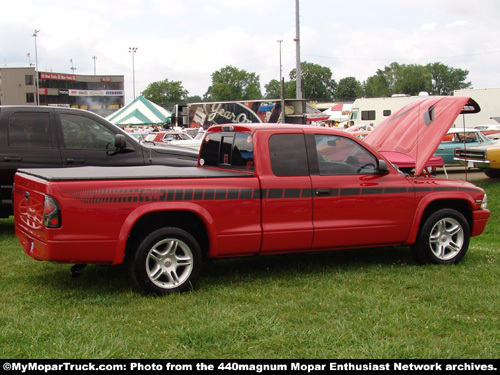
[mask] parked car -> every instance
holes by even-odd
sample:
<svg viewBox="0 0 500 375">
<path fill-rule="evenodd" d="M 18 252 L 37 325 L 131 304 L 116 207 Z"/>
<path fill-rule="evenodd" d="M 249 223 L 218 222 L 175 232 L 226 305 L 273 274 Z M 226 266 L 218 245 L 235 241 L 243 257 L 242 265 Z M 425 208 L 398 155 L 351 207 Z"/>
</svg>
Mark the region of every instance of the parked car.
<svg viewBox="0 0 500 375">
<path fill-rule="evenodd" d="M 476 129 L 481 131 L 484 135 L 493 140 L 499 140 L 500 138 L 500 125 L 486 124 L 488 125 L 478 125 L 474 127 Z"/>
<path fill-rule="evenodd" d="M 455 149 L 462 147 L 465 149 L 473 146 L 486 145 L 493 143 L 493 141 L 488 138 L 479 130 L 470 128 L 451 128 L 448 132 L 434 154 L 436 156 L 440 156 L 443 160 L 444 164 L 456 164 L 455 157 Z"/>
<path fill-rule="evenodd" d="M 201 143 L 201 139 L 195 139 L 186 133 L 182 131 L 163 131 L 161 132 L 154 132 L 147 135 L 144 140 L 147 142 L 153 142 L 160 145 L 164 144 L 180 146 L 191 148 L 197 150 L 199 150 Z"/>
<path fill-rule="evenodd" d="M 485 175 L 491 178 L 500 178 L 500 142 L 495 142 L 488 145 L 479 146 L 467 148 L 457 148 L 455 151 L 455 161 L 462 165 L 472 168 L 478 168 L 484 171 Z"/>
</svg>

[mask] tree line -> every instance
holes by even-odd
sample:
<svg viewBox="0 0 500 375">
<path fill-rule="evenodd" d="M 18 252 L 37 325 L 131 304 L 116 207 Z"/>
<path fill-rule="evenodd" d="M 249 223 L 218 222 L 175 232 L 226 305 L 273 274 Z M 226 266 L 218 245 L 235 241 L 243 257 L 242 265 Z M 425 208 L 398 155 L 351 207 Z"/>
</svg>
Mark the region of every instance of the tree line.
<svg viewBox="0 0 500 375">
<path fill-rule="evenodd" d="M 335 101 L 352 101 L 360 97 L 389 97 L 396 94 L 418 95 L 420 91 L 427 91 L 431 95 L 452 95 L 454 90 L 472 88 L 471 82 L 466 81 L 469 71 L 450 67 L 438 62 L 425 65 L 392 63 L 382 69 L 378 69 L 375 75 L 368 77 L 362 84 L 354 77 L 345 77 L 336 82 L 330 68 L 307 62 L 301 62 L 301 75 L 302 97 L 310 101 L 326 102 Z M 279 80 L 274 79 L 263 86 L 266 92 L 262 93 L 259 75 L 231 66 L 227 66 L 211 74 L 211 83 L 203 97 L 197 96 L 189 96 L 189 92 L 184 88 L 181 81 L 172 81 L 167 79 L 149 84 L 142 93 L 144 97 L 166 108 L 170 108 L 175 104 L 183 104 L 191 102 L 241 100 L 277 99 L 281 97 L 281 86 Z M 283 82 L 284 98 L 296 98 L 296 68 L 289 72 L 289 80 Z"/>
</svg>

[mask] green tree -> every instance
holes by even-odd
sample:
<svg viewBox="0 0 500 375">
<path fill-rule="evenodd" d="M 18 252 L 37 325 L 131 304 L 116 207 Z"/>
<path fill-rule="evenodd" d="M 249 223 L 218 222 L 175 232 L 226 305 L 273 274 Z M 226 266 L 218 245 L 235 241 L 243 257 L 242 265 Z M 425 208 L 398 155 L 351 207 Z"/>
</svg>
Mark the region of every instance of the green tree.
<svg viewBox="0 0 500 375">
<path fill-rule="evenodd" d="M 391 94 L 388 81 L 384 74 L 377 74 L 370 77 L 364 82 L 364 92 L 367 97 L 389 97 Z"/>
<path fill-rule="evenodd" d="M 273 79 L 270 82 L 264 86 L 265 90 L 266 90 L 265 97 L 267 99 L 279 99 L 281 96 L 281 89 L 279 80 Z"/>
<path fill-rule="evenodd" d="M 366 96 L 371 97 L 377 97 L 390 96 L 393 94 L 399 94 L 418 95 L 419 92 L 426 91 L 433 95 L 451 95 L 455 89 L 471 88 L 471 83 L 465 81 L 469 72 L 466 70 L 452 68 L 440 63 L 432 63 L 424 66 L 415 64 L 408 65 L 400 64 L 393 62 L 382 70 L 380 68 L 375 75 L 370 77 L 365 81 L 364 86 Z"/>
<path fill-rule="evenodd" d="M 146 88 L 141 94 L 143 96 L 147 99 L 163 107 L 168 109 L 177 104 L 185 103 L 188 93 L 188 91 L 183 88 L 181 81 L 170 81 L 166 79 L 162 81 L 157 81 L 149 84 Z"/>
<path fill-rule="evenodd" d="M 353 100 L 359 97 L 363 96 L 363 88 L 358 80 L 354 77 L 345 77 L 339 81 L 338 85 L 335 91 L 335 98 L 338 100 Z"/>
<path fill-rule="evenodd" d="M 419 92 L 424 91 L 430 92 L 432 84 L 432 75 L 425 66 L 412 64 L 413 65 L 402 65 L 395 73 L 396 80 L 395 81 L 393 94 L 406 94 L 414 96 L 419 94 Z"/>
<path fill-rule="evenodd" d="M 330 68 L 321 66 L 317 64 L 306 62 L 301 62 L 301 78 L 303 94 L 303 97 L 308 100 L 333 100 L 337 85 L 335 80 L 332 77 L 332 73 Z M 291 82 L 295 82 L 296 78 L 296 69 L 293 69 L 290 73 Z"/>
<path fill-rule="evenodd" d="M 426 67 L 432 75 L 432 82 L 431 95 L 452 95 L 454 90 L 471 88 L 471 82 L 465 82 L 469 72 L 468 70 L 456 69 L 447 66 L 441 63 L 437 62 L 426 65 Z"/>
<path fill-rule="evenodd" d="M 250 73 L 244 70 L 240 70 L 232 66 L 228 66 L 212 73 L 212 84 L 208 89 L 204 97 L 205 100 L 219 101 L 222 100 L 244 100 L 261 99 L 262 96 L 260 88 L 260 77 L 254 73 Z"/>
</svg>

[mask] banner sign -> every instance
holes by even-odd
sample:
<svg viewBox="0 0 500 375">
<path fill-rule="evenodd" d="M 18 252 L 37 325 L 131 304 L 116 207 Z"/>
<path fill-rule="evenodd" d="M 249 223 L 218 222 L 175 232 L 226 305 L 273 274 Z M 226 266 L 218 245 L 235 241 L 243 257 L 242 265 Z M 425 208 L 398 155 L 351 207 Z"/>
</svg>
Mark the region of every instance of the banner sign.
<svg viewBox="0 0 500 375">
<path fill-rule="evenodd" d="M 124 96 L 124 91 L 122 90 L 85 90 L 69 89 L 67 93 L 71 96 Z"/>
</svg>

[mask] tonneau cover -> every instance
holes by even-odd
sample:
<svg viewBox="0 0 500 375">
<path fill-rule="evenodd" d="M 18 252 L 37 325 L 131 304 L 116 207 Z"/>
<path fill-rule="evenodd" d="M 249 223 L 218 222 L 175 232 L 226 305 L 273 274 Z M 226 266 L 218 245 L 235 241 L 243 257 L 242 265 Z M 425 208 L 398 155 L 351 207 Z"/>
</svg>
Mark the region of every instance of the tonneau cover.
<svg viewBox="0 0 500 375">
<path fill-rule="evenodd" d="M 95 166 L 64 168 L 45 168 L 19 169 L 17 173 L 23 173 L 49 181 L 99 180 L 139 179 L 159 179 L 182 178 L 207 178 L 230 177 L 248 177 L 253 175 L 241 172 L 217 170 L 194 167 L 173 167 L 157 165 L 151 165 L 149 166 L 139 166 L 99 167 Z"/>
</svg>

